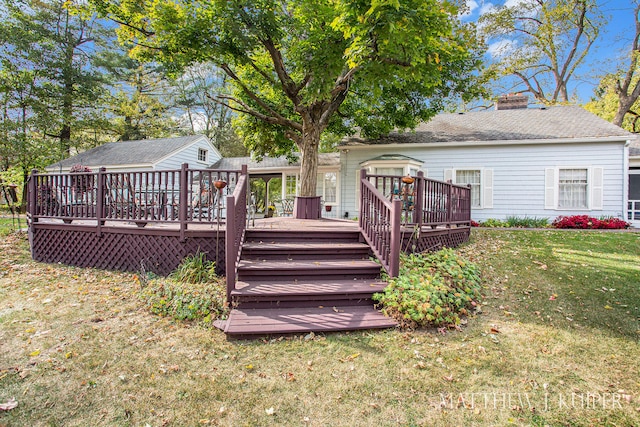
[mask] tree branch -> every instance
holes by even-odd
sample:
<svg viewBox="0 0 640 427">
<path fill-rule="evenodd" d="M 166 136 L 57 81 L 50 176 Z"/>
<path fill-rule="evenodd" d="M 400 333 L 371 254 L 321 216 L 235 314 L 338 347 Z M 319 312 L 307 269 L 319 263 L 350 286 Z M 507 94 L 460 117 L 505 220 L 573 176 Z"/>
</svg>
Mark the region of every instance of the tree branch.
<svg viewBox="0 0 640 427">
<path fill-rule="evenodd" d="M 300 124 L 290 120 L 281 115 L 277 112 L 256 94 L 248 88 L 227 64 L 221 64 L 220 67 L 225 73 L 239 85 L 245 94 L 246 94 L 260 106 L 274 117 L 278 119 L 280 124 L 287 126 L 300 131 L 302 130 L 302 126 Z"/>
</svg>

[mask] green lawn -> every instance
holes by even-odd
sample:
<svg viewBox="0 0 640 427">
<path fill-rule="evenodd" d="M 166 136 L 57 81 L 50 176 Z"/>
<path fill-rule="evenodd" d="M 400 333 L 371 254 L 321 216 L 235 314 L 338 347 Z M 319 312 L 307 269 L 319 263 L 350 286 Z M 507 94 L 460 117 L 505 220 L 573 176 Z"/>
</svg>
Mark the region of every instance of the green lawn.
<svg viewBox="0 0 640 427">
<path fill-rule="evenodd" d="M 222 333 L 157 317 L 142 310 L 134 275 L 35 263 L 29 259 L 26 240 L 12 235 L 0 238 L 0 405 L 14 397 L 19 406 L 0 415 L 0 425 L 118 425 L 145 426 L 249 425 L 370 426 L 402 425 L 503 426 L 508 425 L 559 426 L 640 426 L 640 234 L 628 232 L 536 231 L 474 229 L 471 243 L 460 250 L 482 267 L 486 288 L 481 313 L 468 319 L 461 331 L 397 331 L 344 333 L 248 342 L 228 342 Z"/>
</svg>

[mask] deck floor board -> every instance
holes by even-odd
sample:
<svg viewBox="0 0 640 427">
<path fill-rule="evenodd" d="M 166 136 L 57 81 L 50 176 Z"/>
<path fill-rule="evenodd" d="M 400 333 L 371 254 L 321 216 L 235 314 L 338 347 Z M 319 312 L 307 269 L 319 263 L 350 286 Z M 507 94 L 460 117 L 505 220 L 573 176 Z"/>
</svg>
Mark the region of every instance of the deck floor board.
<svg viewBox="0 0 640 427">
<path fill-rule="evenodd" d="M 351 306 L 347 307 L 282 308 L 270 309 L 236 309 L 231 312 L 225 332 L 231 335 L 255 335 L 260 334 L 335 331 L 362 329 L 389 328 L 395 326 L 396 322 L 388 318 L 370 306 Z"/>
</svg>

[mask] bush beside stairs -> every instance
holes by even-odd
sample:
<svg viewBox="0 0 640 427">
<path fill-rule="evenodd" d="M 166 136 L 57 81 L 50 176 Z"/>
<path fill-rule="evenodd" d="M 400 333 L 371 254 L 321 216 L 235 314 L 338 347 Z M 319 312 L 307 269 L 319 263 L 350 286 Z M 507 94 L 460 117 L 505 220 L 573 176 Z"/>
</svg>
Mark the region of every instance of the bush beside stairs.
<svg viewBox="0 0 640 427">
<path fill-rule="evenodd" d="M 370 247 L 361 241 L 360 232 L 356 230 L 314 231 L 255 229 L 248 229 L 246 235 L 238 268 L 236 288 L 231 295 L 232 309 L 227 320 L 215 322 L 230 338 L 248 338 L 270 335 L 356 330 L 394 327 L 396 322 L 377 311 L 371 298 L 373 293 L 382 291 L 388 284 L 380 279 L 381 270 L 380 265 L 370 259 Z"/>
</svg>

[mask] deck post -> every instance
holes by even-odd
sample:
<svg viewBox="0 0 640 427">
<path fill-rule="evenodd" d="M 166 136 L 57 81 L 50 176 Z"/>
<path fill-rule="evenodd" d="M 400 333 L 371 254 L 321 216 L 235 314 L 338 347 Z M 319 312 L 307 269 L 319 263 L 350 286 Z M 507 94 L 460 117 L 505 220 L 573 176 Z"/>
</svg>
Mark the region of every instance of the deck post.
<svg viewBox="0 0 640 427">
<path fill-rule="evenodd" d="M 359 222 L 359 226 L 361 230 L 364 228 L 364 221 L 363 217 L 364 207 L 362 185 L 362 180 L 366 179 L 367 175 L 367 170 L 363 168 L 364 169 L 360 169 L 359 177 L 360 177 L 359 181 L 355 184 L 360 187 L 360 191 L 358 193 L 360 198 L 359 202 L 360 210 L 358 217 Z"/>
<path fill-rule="evenodd" d="M 425 188 L 424 171 L 418 171 L 415 189 L 414 212 L 414 222 L 419 229 L 421 229 L 423 222 L 423 208 Z"/>
<path fill-rule="evenodd" d="M 179 212 L 180 234 L 180 242 L 184 242 L 186 240 L 185 233 L 186 235 L 187 220 L 188 198 L 188 163 L 183 163 L 180 170 L 179 175 L 179 186 L 180 190 L 179 195 Z"/>
<path fill-rule="evenodd" d="M 225 231 L 225 271 L 227 290 L 227 302 L 230 303 L 231 299 L 231 292 L 235 289 L 236 273 L 236 261 L 237 255 L 235 247 L 236 233 L 235 202 L 235 198 L 230 194 L 227 198 L 227 215 Z M 216 258 L 219 256 L 216 253 Z"/>
<path fill-rule="evenodd" d="M 451 228 L 452 212 L 452 202 L 453 184 L 450 182 L 447 183 L 448 188 L 448 192 L 446 210 L 446 218 L 447 228 Z"/>
<path fill-rule="evenodd" d="M 37 217 L 37 182 L 37 169 L 32 169 L 29 181 L 28 188 L 29 195 L 28 200 L 28 210 L 30 214 L 31 218 L 31 222 L 37 222 L 38 218 Z"/>
<path fill-rule="evenodd" d="M 392 201 L 391 219 L 390 217 L 391 225 L 391 241 L 390 248 L 389 271 L 389 275 L 392 277 L 397 277 L 399 270 L 399 260 L 401 241 L 401 232 L 400 227 L 402 212 L 402 201 L 397 199 Z"/>
<path fill-rule="evenodd" d="M 105 174 L 106 168 L 104 167 L 99 168 L 97 178 L 98 178 L 97 187 L 96 212 L 96 217 L 97 221 L 96 230 L 97 237 L 102 237 L 102 229 L 104 213 L 105 189 L 104 183 L 105 177 L 104 172 Z"/>
</svg>

